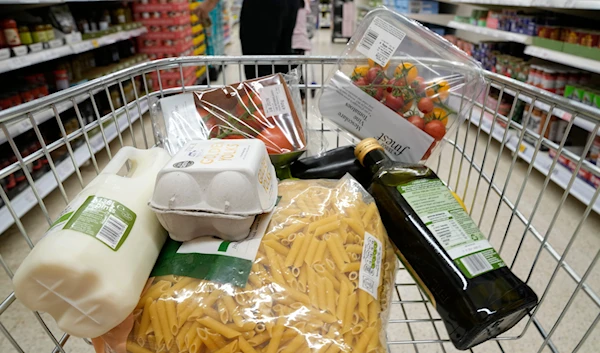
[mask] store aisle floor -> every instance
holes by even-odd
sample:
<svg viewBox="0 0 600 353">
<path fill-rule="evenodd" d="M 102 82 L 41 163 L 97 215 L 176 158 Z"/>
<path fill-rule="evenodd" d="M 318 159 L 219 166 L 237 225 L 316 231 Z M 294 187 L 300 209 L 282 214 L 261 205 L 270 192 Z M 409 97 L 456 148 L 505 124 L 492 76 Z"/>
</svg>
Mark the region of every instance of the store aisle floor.
<svg viewBox="0 0 600 353">
<path fill-rule="evenodd" d="M 541 244 L 531 229 L 545 237 L 549 224 L 555 224 L 548 236 L 548 243 L 558 256 L 562 255 L 579 223 L 585 208 L 580 202 L 569 196 L 564 204 L 560 205 L 564 190 L 551 182 L 544 188 L 545 176 L 529 169 L 529 165 L 517 159 L 512 169 L 513 155 L 481 131 L 479 135 L 476 127 L 465 124 L 461 127 L 457 140 L 466 155 L 473 158 L 475 164 L 482 165 L 487 176 L 494 176 L 495 190 L 462 158 L 462 154 L 447 145 L 439 158 L 439 173 L 444 180 L 451 176 L 449 185 L 461 196 L 466 195 L 466 203 L 484 232 L 490 235 L 490 240 L 509 264 L 514 263 L 513 269 L 523 280 L 529 276 L 531 285 L 541 297 L 558 262 L 546 251 L 542 251 L 532 272 L 530 271 Z M 396 301 L 391 310 L 392 323 L 388 326 L 388 339 L 393 341 L 422 340 L 422 345 L 400 344 L 391 346 L 392 353 L 417 352 L 455 352 L 450 343 L 425 343 L 448 338 L 434 309 L 428 304 L 422 304 L 423 296 L 415 285 L 399 287 L 393 297 Z M 561 267 L 536 316 L 539 320 L 539 327 L 530 326 L 521 340 L 501 341 L 506 352 L 517 353 L 536 352 L 542 341 L 537 329 L 550 331 L 577 285 Z M 0 318 L 0 322 L 14 337 L 25 352 L 50 353 L 54 345 L 31 313 L 16 300 Z M 552 342 L 560 352 L 570 352 L 577 344 L 587 328 L 600 312 L 586 293 L 582 291 L 576 297 L 552 338 Z M 566 258 L 574 273 L 582 277 L 600 246 L 600 217 L 592 212 L 580 228 Z M 12 270 L 16 270 L 28 251 L 28 247 L 15 226 L 0 236 L 0 253 Z M 321 131 L 321 122 L 313 112 L 314 99 L 309 95 L 306 101 L 308 135 L 313 141 L 324 140 L 329 148 L 350 142 L 347 138 L 332 131 Z M 313 55 L 339 55 L 344 48 L 344 44 L 331 44 L 330 30 L 319 30 L 313 40 Z M 48 226 L 38 206 L 23 217 L 22 222 L 35 243 Z M 66 205 L 56 190 L 44 200 L 52 218 L 56 217 Z M 594 353 L 600 345 L 600 329 L 596 328 L 578 352 Z M 93 352 L 93 348 L 80 339 L 70 339 L 65 347 L 66 352 Z M 64 184 L 70 199 L 82 189 L 76 177 L 72 176 Z M 594 269 L 587 279 L 589 289 L 600 292 L 600 271 Z M 5 274 L 0 274 L 0 298 L 5 298 L 12 291 L 10 281 Z M 236 82 L 240 80 L 238 67 L 230 65 L 224 71 L 227 82 Z M 473 349 L 477 353 L 493 353 L 502 351 L 494 341 Z M 139 120 L 134 126 L 135 136 L 123 133 L 125 144 L 131 144 L 132 136 L 140 144 L 142 130 Z M 232 44 L 227 47 L 228 55 L 241 55 L 238 37 L 234 32 Z M 81 170 L 84 181 L 88 182 L 97 174 L 89 162 Z M 0 333 L 0 353 L 16 352 L 13 346 Z M 322 83 L 322 72 L 308 69 L 308 82 Z M 517 214 L 498 194 L 504 195 L 514 202 L 521 192 Z M 59 339 L 61 334 L 50 317 L 42 314 L 50 329 Z M 101 169 L 108 161 L 107 154 L 102 151 L 96 155 Z M 397 275 L 402 283 L 412 282 L 405 270 Z M 510 332 L 509 336 L 519 335 L 524 327 L 523 322 Z M 311 152 L 317 152 L 325 146 L 314 142 L 310 147 Z M 113 154 L 120 146 L 116 139 L 110 144 Z M 543 206 L 531 216 L 538 199 Z M 530 227 L 522 220 L 534 217 Z M 146 133 L 151 136 L 150 125 L 146 124 Z M 222 76 L 213 83 L 219 84 L 224 81 Z M 548 347 L 541 352 L 551 352 Z M 438 166 L 437 159 L 431 165 Z"/>
</svg>

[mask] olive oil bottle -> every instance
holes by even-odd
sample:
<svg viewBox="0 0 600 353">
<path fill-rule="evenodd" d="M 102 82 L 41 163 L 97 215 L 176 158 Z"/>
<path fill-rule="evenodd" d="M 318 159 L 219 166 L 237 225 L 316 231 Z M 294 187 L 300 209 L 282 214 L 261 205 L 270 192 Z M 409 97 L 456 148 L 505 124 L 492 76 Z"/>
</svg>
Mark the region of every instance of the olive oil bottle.
<svg viewBox="0 0 600 353">
<path fill-rule="evenodd" d="M 451 341 L 457 349 L 465 350 L 500 334 L 514 326 L 537 304 L 538 298 L 531 288 L 514 275 L 485 238 L 474 222 L 434 172 L 422 165 L 407 165 L 390 161 L 376 139 L 368 138 L 356 145 L 355 154 L 360 163 L 374 174 L 369 191 L 375 199 L 385 227 L 390 238 L 397 248 L 397 255 L 436 308 L 446 327 Z"/>
</svg>

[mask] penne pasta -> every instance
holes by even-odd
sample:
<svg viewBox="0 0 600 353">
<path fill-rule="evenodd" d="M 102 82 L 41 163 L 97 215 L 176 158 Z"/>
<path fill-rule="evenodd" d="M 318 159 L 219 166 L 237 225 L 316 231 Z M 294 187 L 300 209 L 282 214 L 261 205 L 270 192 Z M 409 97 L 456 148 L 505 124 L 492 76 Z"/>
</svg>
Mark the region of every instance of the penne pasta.
<svg viewBox="0 0 600 353">
<path fill-rule="evenodd" d="M 163 345 L 164 341 L 164 337 L 162 333 L 161 323 L 161 319 L 159 318 L 156 301 L 155 303 L 154 301 L 149 308 L 150 312 L 150 319 L 151 323 L 154 333 L 156 341 L 156 346 L 159 348 Z"/>
<path fill-rule="evenodd" d="M 213 330 L 217 333 L 227 338 L 231 338 L 239 336 L 240 332 L 229 327 L 220 322 L 217 321 L 209 317 L 204 317 L 197 320 L 197 322 L 204 326 Z"/>
<path fill-rule="evenodd" d="M 167 317 L 168 327 L 170 330 L 172 335 L 177 335 L 177 334 L 179 327 L 177 319 L 176 310 L 176 304 L 175 300 L 167 300 L 165 301 L 166 307 L 165 306 L 166 310 Z"/>
<path fill-rule="evenodd" d="M 166 300 L 158 300 L 156 306 L 158 314 L 158 317 L 160 321 L 160 326 L 162 334 L 164 338 L 165 345 L 169 350 L 173 343 L 173 338 L 174 338 L 169 325 L 166 306 Z"/>
<path fill-rule="evenodd" d="M 146 300 L 143 311 L 140 324 L 135 334 L 136 340 L 139 346 L 143 347 L 146 340 L 146 332 L 150 324 L 150 306 L 153 302 L 151 298 L 148 297 Z"/>
<path fill-rule="evenodd" d="M 252 346 L 252 345 L 248 343 L 244 337 L 240 336 L 238 339 L 238 344 L 240 349 L 242 353 L 258 353 Z"/>
<path fill-rule="evenodd" d="M 246 283 L 242 285 L 229 283 L 223 278 L 214 281 L 177 275 L 156 276 L 141 297 L 134 315 L 134 325 L 126 346 L 129 353 L 386 353 L 386 344 L 379 332 L 385 332 L 386 316 L 389 311 L 397 261 L 383 227 L 375 205 L 350 178 L 340 181 L 297 181 L 280 183 L 278 191 L 281 198 L 273 213 L 265 235 L 256 247 L 256 256 L 252 262 Z M 358 287 L 365 231 L 380 240 L 384 246 L 382 254 L 381 274 L 376 290 L 376 297 Z M 231 270 L 236 271 L 236 264 L 232 263 Z"/>
<path fill-rule="evenodd" d="M 306 237 L 304 234 L 299 234 L 294 241 L 286 258 L 284 262 L 285 266 L 288 267 L 292 266 L 302 247 Z"/>
<path fill-rule="evenodd" d="M 139 309 L 143 308 L 147 299 L 154 299 L 154 300 L 158 298 L 168 290 L 171 286 L 171 282 L 163 280 L 161 280 L 151 286 L 142 296 L 135 309 Z"/>
<path fill-rule="evenodd" d="M 325 241 L 319 241 L 316 252 L 311 264 L 314 264 L 318 262 L 321 263 L 323 262 L 327 246 Z"/>
</svg>

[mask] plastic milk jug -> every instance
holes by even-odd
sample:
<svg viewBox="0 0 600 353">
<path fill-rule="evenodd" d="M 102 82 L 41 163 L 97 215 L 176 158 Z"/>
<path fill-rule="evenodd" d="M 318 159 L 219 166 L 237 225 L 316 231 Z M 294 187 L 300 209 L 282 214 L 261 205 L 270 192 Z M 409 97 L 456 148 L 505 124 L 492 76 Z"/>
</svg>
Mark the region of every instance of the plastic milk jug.
<svg viewBox="0 0 600 353">
<path fill-rule="evenodd" d="M 147 204 L 152 195 L 157 174 L 170 158 L 165 150 L 157 148 L 142 150 L 131 147 L 123 147 L 114 157 L 102 172 L 73 200 L 21 264 L 13 279 L 15 295 L 29 309 L 49 313 L 56 321 L 60 329 L 76 337 L 98 337 L 123 321 L 134 309 L 167 235 L 154 214 Z"/>
</svg>

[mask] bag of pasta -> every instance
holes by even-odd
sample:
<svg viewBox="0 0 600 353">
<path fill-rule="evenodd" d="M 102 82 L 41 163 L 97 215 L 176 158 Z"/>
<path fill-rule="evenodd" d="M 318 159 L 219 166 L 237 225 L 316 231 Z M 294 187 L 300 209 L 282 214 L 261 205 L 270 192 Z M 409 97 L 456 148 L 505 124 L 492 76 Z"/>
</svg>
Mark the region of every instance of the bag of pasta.
<svg viewBox="0 0 600 353">
<path fill-rule="evenodd" d="M 341 352 L 365 353 L 386 351 L 385 330 L 397 261 L 374 202 L 358 182 L 347 176 L 338 181 L 312 180 L 282 181 L 279 186 L 279 203 L 267 219 L 259 220 L 255 232 L 246 241 L 234 242 L 202 238 L 181 244 L 170 239 L 165 246 L 153 271 L 156 276 L 143 295 L 133 316 L 133 327 L 125 345 L 128 352 L 278 353 Z"/>
</svg>

